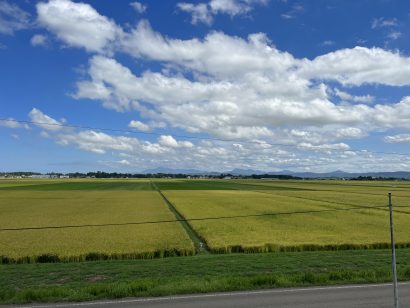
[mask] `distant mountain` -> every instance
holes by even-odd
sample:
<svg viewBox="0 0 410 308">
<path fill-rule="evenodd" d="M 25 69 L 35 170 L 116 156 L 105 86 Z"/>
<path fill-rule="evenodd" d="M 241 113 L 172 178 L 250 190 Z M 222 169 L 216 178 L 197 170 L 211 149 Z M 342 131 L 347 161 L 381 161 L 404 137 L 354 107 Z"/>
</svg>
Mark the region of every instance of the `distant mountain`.
<svg viewBox="0 0 410 308">
<path fill-rule="evenodd" d="M 176 169 L 164 167 L 157 167 L 159 168 L 148 169 L 141 172 L 141 173 L 146 174 L 157 174 L 161 173 L 168 174 L 178 174 L 197 175 L 218 175 L 221 173 L 217 172 L 209 172 L 193 169 Z"/>
<path fill-rule="evenodd" d="M 410 172 L 403 171 L 395 172 L 379 172 L 357 173 L 351 173 L 338 170 L 331 172 L 325 173 L 303 172 L 290 172 L 289 175 L 305 178 L 356 178 L 360 176 L 365 177 L 370 177 L 395 178 L 399 178 L 410 179 Z"/>
<path fill-rule="evenodd" d="M 248 169 L 242 169 L 236 168 L 230 171 L 222 172 L 226 174 L 239 175 L 248 176 L 256 174 L 266 174 L 267 172 L 262 171 L 258 170 Z"/>
<path fill-rule="evenodd" d="M 210 172 L 194 169 L 177 169 L 162 167 L 157 168 L 144 170 L 142 173 L 147 174 L 155 174 L 159 173 L 172 174 L 203 175 L 210 175 L 229 174 L 237 176 L 244 176 L 268 174 L 271 175 L 289 175 L 297 177 L 308 178 L 355 178 L 360 176 L 365 177 L 401 178 L 410 179 L 410 172 L 405 171 L 389 172 L 378 172 L 356 173 L 351 173 L 340 170 L 329 172 L 324 173 L 306 172 L 294 172 L 289 170 L 275 171 L 265 171 L 250 169 L 246 169 L 234 168 L 236 169 L 220 172 Z"/>
</svg>

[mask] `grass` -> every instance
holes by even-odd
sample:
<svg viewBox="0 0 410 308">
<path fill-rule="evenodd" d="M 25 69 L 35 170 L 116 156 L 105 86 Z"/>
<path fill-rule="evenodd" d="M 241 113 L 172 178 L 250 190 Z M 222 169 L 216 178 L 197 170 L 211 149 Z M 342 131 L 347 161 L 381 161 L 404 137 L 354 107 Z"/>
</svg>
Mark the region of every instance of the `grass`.
<svg viewBox="0 0 410 308">
<path fill-rule="evenodd" d="M 173 255 L 190 255 L 195 253 L 194 245 L 178 222 L 169 223 L 158 225 L 126 225 L 127 222 L 138 222 L 164 220 L 172 220 L 176 218 L 169 210 L 158 193 L 154 191 L 134 190 L 75 190 L 71 191 L 61 190 L 40 191 L 28 190 L 3 190 L 0 197 L 0 224 L 2 228 L 32 227 L 99 224 L 126 224 L 119 226 L 111 226 L 55 229 L 15 231 L 0 231 L 0 261 L 9 263 L 71 261 L 79 261 L 96 259 L 149 258 Z"/>
<path fill-rule="evenodd" d="M 355 283 L 373 283 L 391 281 L 390 250 L 357 250 L 355 251 L 329 251 L 250 254 L 205 255 L 147 260 L 98 261 L 93 262 L 5 265 L 0 265 L 0 303 L 17 303 L 63 301 L 77 301 L 135 296 L 152 296 L 252 289 Z M 410 249 L 397 249 L 398 272 L 400 280 L 410 280 Z"/>
</svg>

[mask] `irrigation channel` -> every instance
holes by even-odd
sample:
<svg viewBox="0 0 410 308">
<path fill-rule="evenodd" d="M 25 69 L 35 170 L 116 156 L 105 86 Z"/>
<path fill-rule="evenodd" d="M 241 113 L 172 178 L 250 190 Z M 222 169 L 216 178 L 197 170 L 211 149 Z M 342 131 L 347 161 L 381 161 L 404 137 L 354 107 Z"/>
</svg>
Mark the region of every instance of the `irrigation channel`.
<svg viewBox="0 0 410 308">
<path fill-rule="evenodd" d="M 196 249 L 197 253 L 201 253 L 203 254 L 210 253 L 209 249 L 206 244 L 204 240 L 200 237 L 198 233 L 194 230 L 186 219 L 175 207 L 165 196 L 156 184 L 151 181 L 150 182 L 150 183 L 154 190 L 155 190 L 160 194 L 164 201 L 167 205 L 171 212 L 175 215 L 176 219 L 180 222 L 182 226 L 194 244 Z"/>
</svg>

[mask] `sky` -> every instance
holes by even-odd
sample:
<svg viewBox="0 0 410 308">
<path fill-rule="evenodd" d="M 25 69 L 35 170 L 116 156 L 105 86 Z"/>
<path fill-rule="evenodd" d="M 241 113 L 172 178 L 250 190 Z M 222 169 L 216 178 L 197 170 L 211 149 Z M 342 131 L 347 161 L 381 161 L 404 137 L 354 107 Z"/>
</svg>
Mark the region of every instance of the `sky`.
<svg viewBox="0 0 410 308">
<path fill-rule="evenodd" d="M 338 170 L 354 172 L 381 171 L 410 171 L 410 2 L 387 0 L 330 0 L 304 1 L 282 0 L 201 0 L 197 1 L 53 0 L 0 0 L 0 171 L 74 172 L 98 171 L 137 172 L 160 167 L 224 172 L 237 168 L 272 172 L 282 170 L 324 172 Z"/>
</svg>

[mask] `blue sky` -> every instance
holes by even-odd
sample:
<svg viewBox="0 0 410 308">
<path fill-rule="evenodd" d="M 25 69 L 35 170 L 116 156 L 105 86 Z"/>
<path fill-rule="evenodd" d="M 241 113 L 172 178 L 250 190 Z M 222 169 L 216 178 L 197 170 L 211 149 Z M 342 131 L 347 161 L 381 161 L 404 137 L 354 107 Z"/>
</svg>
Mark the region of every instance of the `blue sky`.
<svg viewBox="0 0 410 308">
<path fill-rule="evenodd" d="M 268 171 L 287 169 L 298 171 L 375 171 L 410 170 L 410 156 L 389 154 L 393 152 L 410 153 L 410 46 L 409 42 L 410 6 L 409 1 L 295 1 L 289 0 L 113 1 L 28 0 L 0 2 L 0 119 L 0 171 L 28 170 L 45 172 L 93 171 L 97 170 L 135 172 L 157 167 L 190 168 L 213 171 L 223 171 L 235 168 L 250 168 Z M 94 128 L 73 128 L 63 125 L 80 125 Z M 103 131 L 96 128 L 118 129 L 123 131 Z"/>
</svg>

